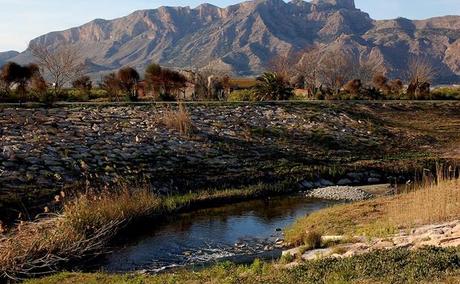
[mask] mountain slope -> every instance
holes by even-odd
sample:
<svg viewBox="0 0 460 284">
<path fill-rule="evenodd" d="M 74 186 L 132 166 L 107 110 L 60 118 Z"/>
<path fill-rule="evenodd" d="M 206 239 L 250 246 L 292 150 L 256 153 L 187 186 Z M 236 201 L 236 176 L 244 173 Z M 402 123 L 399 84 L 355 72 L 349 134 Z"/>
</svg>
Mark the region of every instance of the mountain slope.
<svg viewBox="0 0 460 284">
<path fill-rule="evenodd" d="M 152 60 L 163 65 L 184 68 L 211 66 L 215 70 L 230 70 L 240 74 L 252 74 L 261 72 L 269 60 L 276 55 L 285 54 L 291 50 L 303 49 L 314 43 L 323 45 L 330 49 L 341 49 L 346 48 L 360 57 L 375 57 L 383 62 L 393 75 L 401 76 L 411 54 L 416 54 L 432 58 L 433 62 L 443 75 L 440 81 L 457 81 L 460 74 L 460 17 L 451 16 L 418 21 L 402 19 L 379 21 L 372 20 L 368 14 L 356 8 L 353 0 L 315 0 L 308 2 L 297 0 L 287 3 L 281 0 L 256 0 L 221 8 L 208 4 L 201 5 L 193 9 L 189 7 L 161 7 L 157 9 L 137 11 L 128 16 L 112 20 L 95 20 L 82 26 L 59 32 L 53 32 L 35 39 L 31 43 L 39 43 L 55 48 L 63 44 L 70 44 L 78 47 L 86 59 L 91 72 L 105 72 L 129 65 L 142 69 Z M 28 50 L 13 59 L 24 64 L 32 59 Z"/>
<path fill-rule="evenodd" d="M 0 52 L 0 66 L 17 56 L 19 55 L 19 52 L 15 51 L 7 51 L 5 52 Z"/>
</svg>

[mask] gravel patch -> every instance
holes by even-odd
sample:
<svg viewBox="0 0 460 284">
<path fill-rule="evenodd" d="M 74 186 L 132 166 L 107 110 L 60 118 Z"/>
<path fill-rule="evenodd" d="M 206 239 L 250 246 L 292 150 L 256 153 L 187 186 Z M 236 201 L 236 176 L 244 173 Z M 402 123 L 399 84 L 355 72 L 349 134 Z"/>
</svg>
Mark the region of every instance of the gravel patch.
<svg viewBox="0 0 460 284">
<path fill-rule="evenodd" d="M 310 198 L 314 198 L 331 200 L 346 201 L 360 201 L 369 199 L 373 197 L 373 195 L 360 189 L 355 187 L 345 186 L 335 186 L 331 187 L 320 188 L 314 189 L 308 192 L 306 196 Z"/>
</svg>

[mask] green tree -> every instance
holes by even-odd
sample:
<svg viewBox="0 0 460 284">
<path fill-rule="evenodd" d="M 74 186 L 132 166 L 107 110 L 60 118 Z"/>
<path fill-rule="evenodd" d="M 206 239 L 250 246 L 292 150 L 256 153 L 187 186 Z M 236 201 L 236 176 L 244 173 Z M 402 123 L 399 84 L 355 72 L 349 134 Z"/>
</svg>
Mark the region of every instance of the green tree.
<svg viewBox="0 0 460 284">
<path fill-rule="evenodd" d="M 261 76 L 257 78 L 257 84 L 255 87 L 255 95 L 256 99 L 260 101 L 273 100 L 287 100 L 293 96 L 293 89 L 290 87 L 288 82 L 281 76 L 276 73 L 266 72 Z"/>
</svg>

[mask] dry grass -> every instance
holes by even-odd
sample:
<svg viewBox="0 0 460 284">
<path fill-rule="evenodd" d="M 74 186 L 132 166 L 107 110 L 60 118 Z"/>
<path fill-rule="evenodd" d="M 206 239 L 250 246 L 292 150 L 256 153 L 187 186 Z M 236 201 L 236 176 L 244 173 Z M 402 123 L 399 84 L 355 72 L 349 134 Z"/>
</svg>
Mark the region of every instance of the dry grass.
<svg viewBox="0 0 460 284">
<path fill-rule="evenodd" d="M 97 196 L 85 195 L 78 198 L 65 206 L 62 214 L 50 215 L 35 222 L 22 223 L 6 237 L 0 240 L 0 274 L 11 279 L 18 279 L 32 277 L 52 272 L 61 264 L 68 260 L 103 253 L 108 241 L 131 219 L 139 216 L 143 216 L 158 209 L 161 203 L 160 199 L 151 194 L 148 190 L 140 190 L 132 193 L 125 191 L 109 194 L 104 194 Z"/>
<path fill-rule="evenodd" d="M 442 180 L 437 184 L 426 185 L 413 191 L 399 195 L 351 204 L 336 206 L 319 211 L 298 220 L 291 227 L 286 230 L 286 240 L 293 244 L 302 245 L 308 232 L 315 231 L 325 235 L 335 235 L 340 234 L 352 236 L 356 235 L 379 236 L 387 236 L 395 233 L 400 229 L 460 219 L 460 179 L 451 180 Z"/>
<path fill-rule="evenodd" d="M 172 129 L 178 131 L 182 135 L 187 136 L 191 134 L 193 127 L 192 120 L 189 113 L 183 103 L 180 103 L 177 110 L 169 108 L 164 111 L 161 115 L 160 119 L 161 123 L 165 125 L 167 128 Z"/>
<path fill-rule="evenodd" d="M 443 181 L 436 185 L 428 185 L 419 190 L 405 194 L 398 202 L 389 203 L 388 210 L 388 218 L 390 223 L 400 227 L 410 227 L 433 223 L 445 222 L 460 218 L 460 183 L 457 178 L 456 180 L 451 180 Z"/>
</svg>

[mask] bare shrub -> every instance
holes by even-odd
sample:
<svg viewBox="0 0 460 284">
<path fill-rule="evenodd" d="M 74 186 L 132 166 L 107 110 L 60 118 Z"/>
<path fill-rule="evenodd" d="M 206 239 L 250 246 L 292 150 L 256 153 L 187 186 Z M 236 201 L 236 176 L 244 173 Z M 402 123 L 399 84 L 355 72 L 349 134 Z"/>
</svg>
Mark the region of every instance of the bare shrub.
<svg viewBox="0 0 460 284">
<path fill-rule="evenodd" d="M 298 73 L 295 66 L 298 64 L 303 55 L 303 52 L 290 52 L 285 55 L 280 55 L 276 56 L 269 61 L 268 66 L 268 70 L 273 73 L 279 74 L 285 78 L 290 78 L 294 76 Z"/>
<path fill-rule="evenodd" d="M 375 88 L 380 90 L 384 92 L 384 93 L 388 93 L 390 89 L 389 85 L 388 84 L 388 78 L 381 73 L 377 73 L 379 74 L 375 74 L 372 80 L 373 85 Z"/>
<path fill-rule="evenodd" d="M 37 44 L 32 44 L 28 47 L 35 58 L 39 67 L 45 71 L 44 75 L 50 79 L 56 92 L 60 92 L 64 86 L 79 77 L 83 75 L 85 68 L 83 61 L 80 55 L 80 50 L 74 46 L 68 45 L 63 45 L 56 49 L 52 50 L 43 45 Z"/>
<path fill-rule="evenodd" d="M 429 96 L 430 91 L 430 87 L 433 80 L 437 75 L 437 71 L 431 63 L 429 59 L 422 57 L 412 57 L 409 61 L 408 65 L 407 74 L 407 78 L 409 82 L 409 86 L 407 92 L 409 98 L 414 99 L 424 98 Z"/>
<path fill-rule="evenodd" d="M 170 108 L 166 109 L 161 115 L 160 120 L 163 125 L 170 129 L 177 131 L 182 135 L 189 136 L 192 132 L 193 126 L 191 117 L 183 103 L 179 103 L 177 111 Z"/>
<path fill-rule="evenodd" d="M 391 93 L 399 98 L 403 91 L 404 87 L 404 86 L 403 82 L 399 79 L 393 79 L 395 80 L 390 80 L 388 83 L 389 88 Z"/>
</svg>

